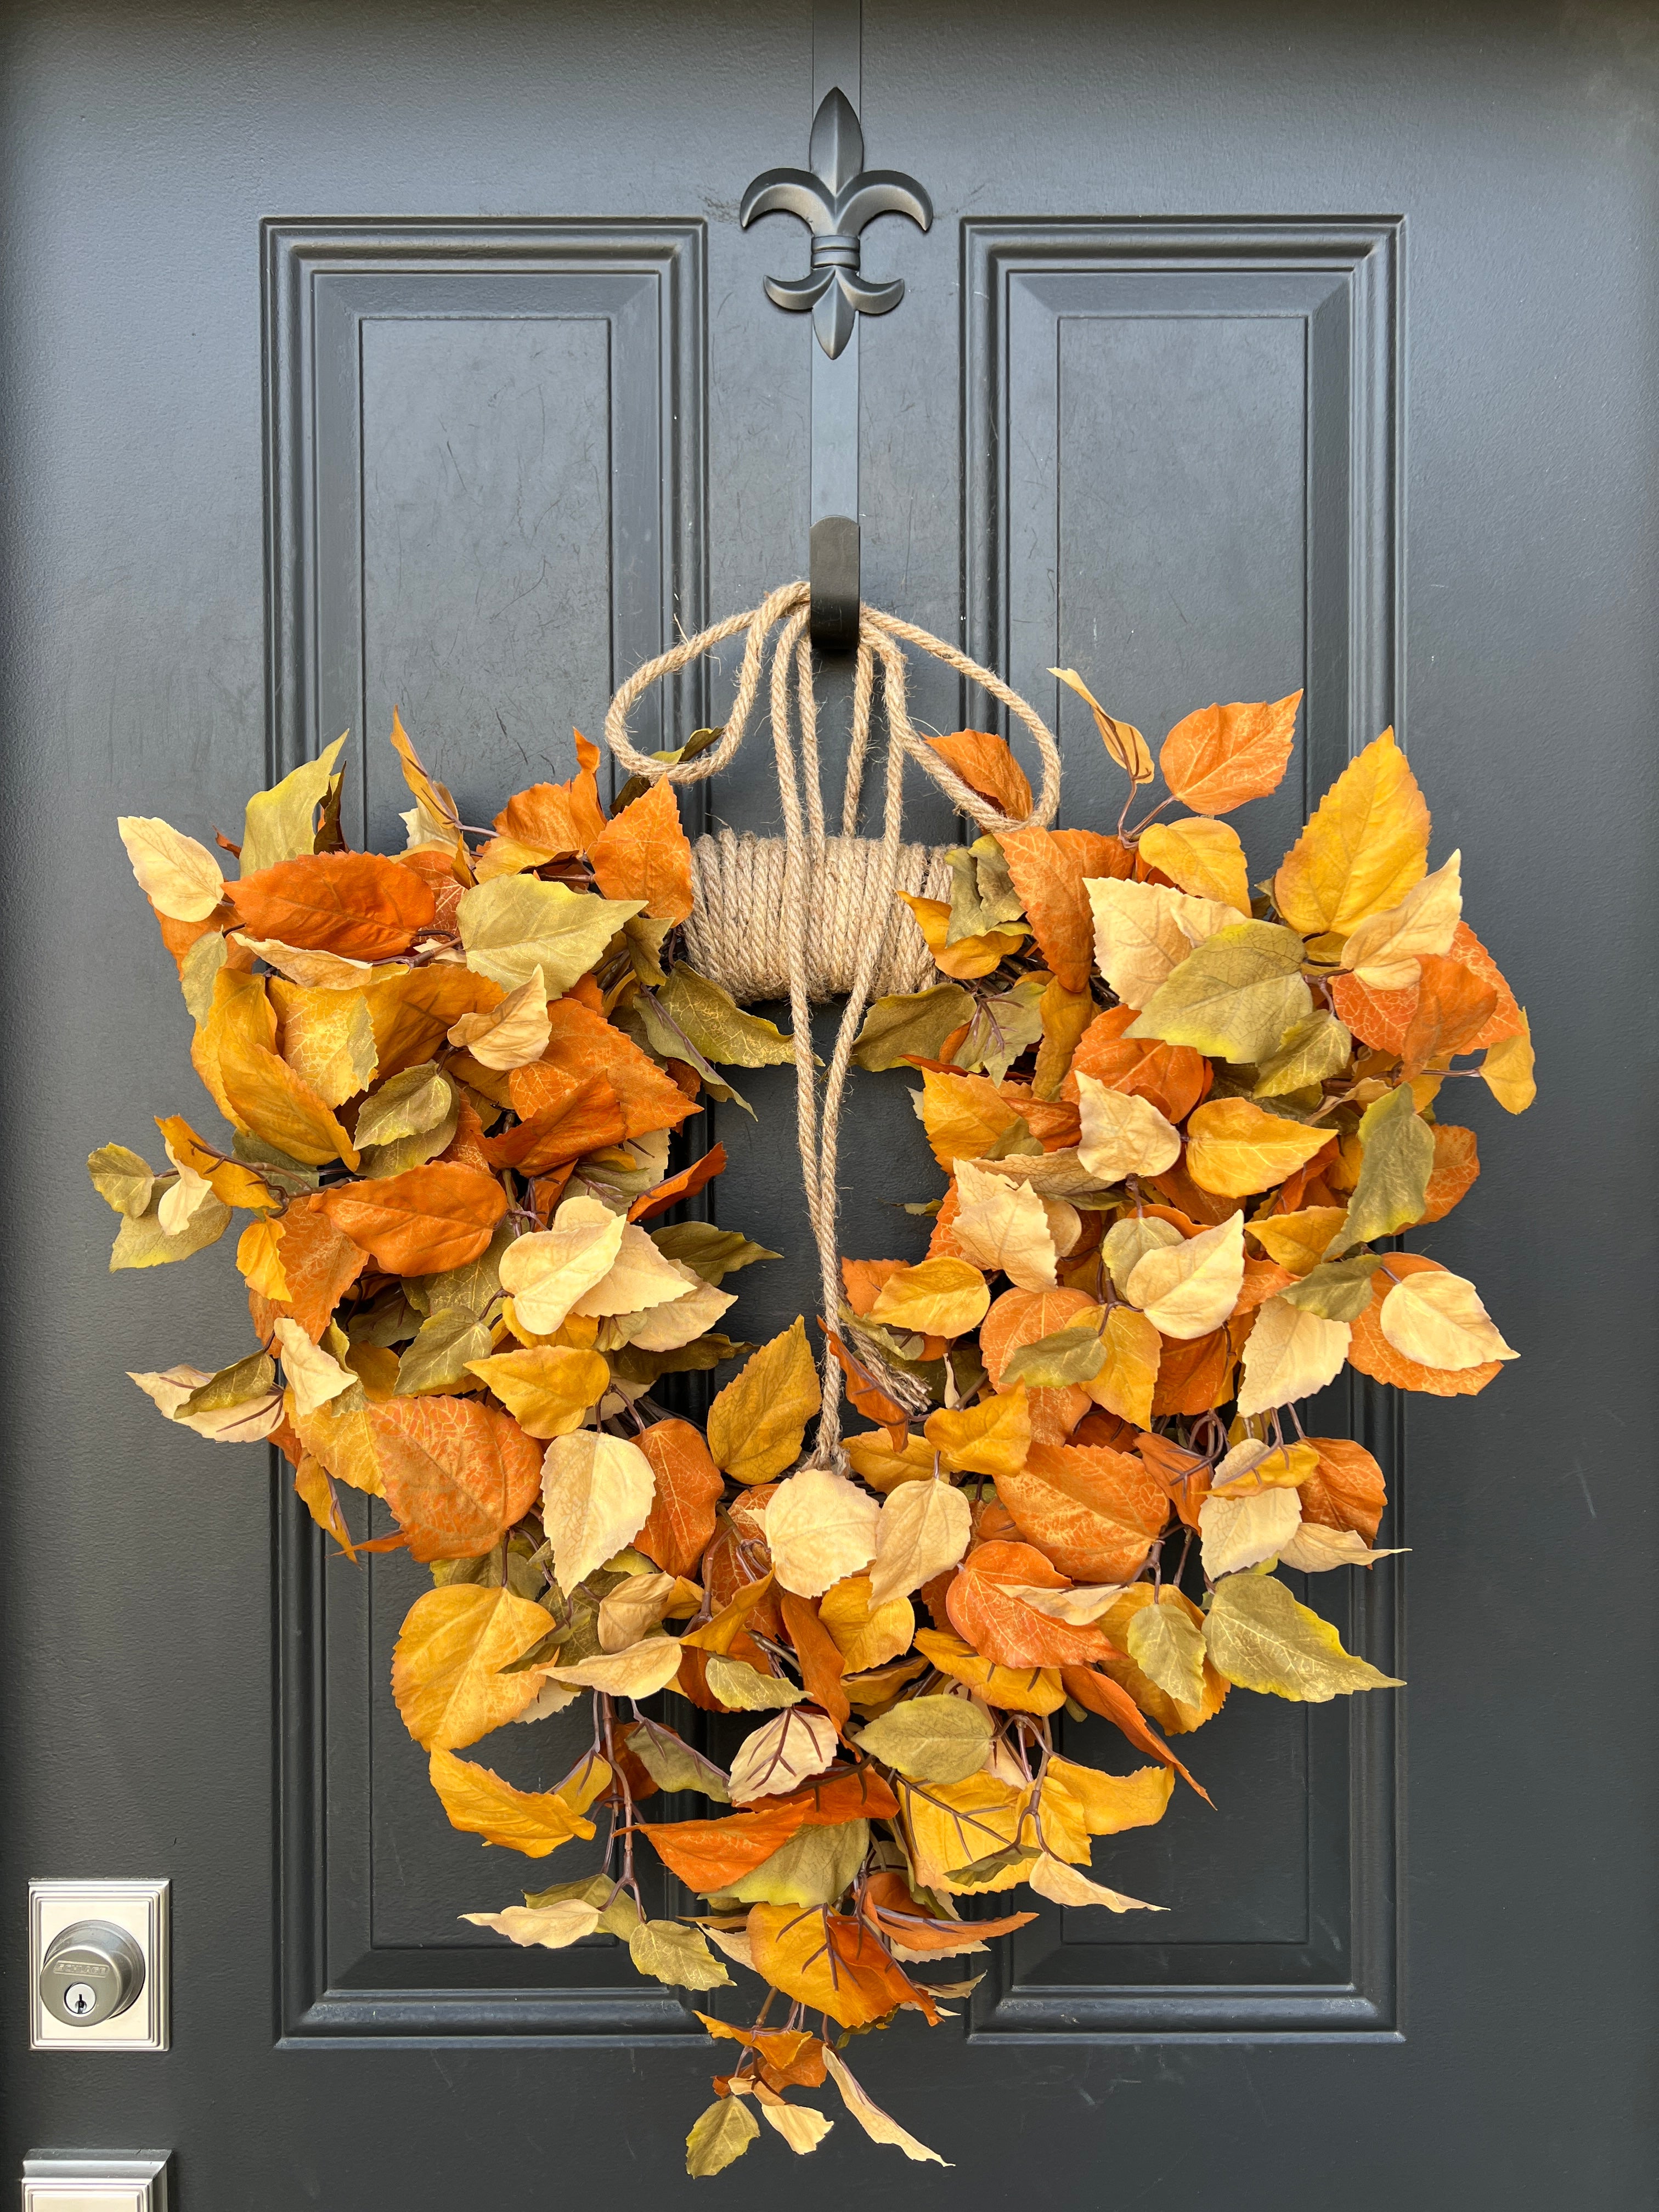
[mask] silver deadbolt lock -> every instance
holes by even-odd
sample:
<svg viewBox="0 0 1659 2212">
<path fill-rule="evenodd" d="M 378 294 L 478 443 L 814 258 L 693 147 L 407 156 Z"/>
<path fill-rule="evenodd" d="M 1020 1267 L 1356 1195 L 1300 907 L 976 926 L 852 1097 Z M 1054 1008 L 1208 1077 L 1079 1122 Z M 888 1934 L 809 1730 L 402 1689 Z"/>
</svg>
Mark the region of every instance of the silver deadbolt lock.
<svg viewBox="0 0 1659 2212">
<path fill-rule="evenodd" d="M 40 1996 L 44 2007 L 54 2018 L 70 2027 L 100 2027 L 124 2013 L 137 1999 L 145 1981 L 144 1954 L 131 1932 L 110 1921 L 89 1920 L 73 1923 L 56 1936 L 46 1950 L 40 1972 Z"/>
</svg>

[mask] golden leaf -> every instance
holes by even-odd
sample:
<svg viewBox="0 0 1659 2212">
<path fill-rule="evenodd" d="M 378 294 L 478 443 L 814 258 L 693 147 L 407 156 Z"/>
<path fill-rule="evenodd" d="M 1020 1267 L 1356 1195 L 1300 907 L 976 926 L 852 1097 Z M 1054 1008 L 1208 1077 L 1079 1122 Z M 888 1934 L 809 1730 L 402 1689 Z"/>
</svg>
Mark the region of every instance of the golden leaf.
<svg viewBox="0 0 1659 2212">
<path fill-rule="evenodd" d="M 946 975 L 963 981 L 988 975 L 1024 942 L 1027 932 L 1020 927 L 999 929 L 949 943 L 950 910 L 949 902 L 901 892 L 895 895 L 909 908 L 938 967 Z"/>
<path fill-rule="evenodd" d="M 984 1658 L 963 1639 L 951 1632 L 917 1630 L 915 1646 L 936 1668 L 969 1686 L 988 1705 L 1001 1710 L 1024 1711 L 1041 1715 L 1054 1712 L 1065 1701 L 1066 1694 L 1058 1668 L 1012 1668 Z"/>
<path fill-rule="evenodd" d="M 542 969 L 537 965 L 526 979 L 489 1012 L 464 1014 L 447 1032 L 449 1043 L 465 1048 L 483 1066 L 499 1071 L 508 1071 L 538 1060 L 548 1046 L 550 1033 L 547 989 Z"/>
<path fill-rule="evenodd" d="M 1251 1220 L 1248 1225 L 1249 1233 L 1276 1262 L 1300 1276 L 1319 1263 L 1334 1237 L 1339 1233 L 1346 1218 L 1346 1208 L 1318 1206 Z"/>
<path fill-rule="evenodd" d="M 1023 1381 L 1011 1391 L 1000 1393 L 971 1407 L 932 1413 L 924 1425 L 924 1443 L 939 1454 L 945 1466 L 952 1472 L 998 1475 L 1015 1473 L 1024 1465 L 1031 1441 L 1029 1396 Z"/>
<path fill-rule="evenodd" d="M 348 1133 L 321 1098 L 273 1051 L 247 1036 L 237 1027 L 227 1025 L 218 1042 L 217 1067 L 227 1100 L 238 1123 L 289 1158 L 313 1166 L 338 1158 L 355 1172 L 361 1161 Z"/>
<path fill-rule="evenodd" d="M 750 1486 L 770 1481 L 799 1458 L 807 1421 L 819 1411 L 821 1398 L 817 1376 L 806 1341 L 804 1321 L 798 1317 L 789 1328 L 754 1353 L 735 1379 L 714 1397 L 706 1425 L 708 1447 L 716 1466 L 734 1480 Z"/>
<path fill-rule="evenodd" d="M 1126 1304 L 1118 1304 L 1107 1314 L 1103 1335 L 1105 1352 L 1104 1364 L 1084 1386 L 1097 1403 L 1142 1430 L 1151 1427 L 1153 1398 L 1162 1354 L 1162 1338 L 1157 1327 L 1146 1315 Z"/>
<path fill-rule="evenodd" d="M 1534 1054 L 1529 1026 L 1523 1009 L 1520 1031 L 1486 1048 L 1478 1072 L 1501 1107 L 1511 1114 L 1521 1114 L 1532 1103 L 1537 1093 L 1534 1073 Z"/>
<path fill-rule="evenodd" d="M 895 1785 L 913 1843 L 915 1879 L 927 1887 L 954 1894 L 974 1894 L 1012 1889 L 1026 1878 L 1024 1865 L 1013 1863 L 979 1882 L 953 1881 L 951 1873 L 1022 1842 L 1035 1843 L 1029 1818 L 1030 1790 L 986 1772 L 975 1771 L 960 1781 L 913 1787 L 902 1779 Z"/>
<path fill-rule="evenodd" d="M 1429 811 L 1390 728 L 1358 756 L 1334 784 L 1278 871 L 1273 885 L 1274 902 L 1285 921 L 1306 937 L 1333 931 L 1346 936 L 1364 921 L 1398 906 L 1425 874 L 1430 828 Z"/>
<path fill-rule="evenodd" d="M 1440 869 L 1425 877 L 1399 905 L 1360 921 L 1346 940 L 1340 964 L 1370 991 L 1393 991 L 1410 988 L 1417 981 L 1423 957 L 1446 955 L 1451 948 L 1462 913 L 1461 854 L 1455 852 Z"/>
<path fill-rule="evenodd" d="M 1320 1125 L 1307 1126 L 1273 1114 L 1240 1097 L 1209 1101 L 1194 1109 L 1188 1122 L 1187 1172 L 1201 1188 L 1225 1196 L 1240 1196 L 1269 1189 L 1284 1182 L 1331 1142 L 1331 1133 Z"/>
<path fill-rule="evenodd" d="M 958 1158 L 978 1160 L 993 1151 L 1023 1117 L 987 1077 L 926 1070 L 916 1108 L 938 1163 L 949 1173 Z"/>
<path fill-rule="evenodd" d="M 544 1608 L 503 1587 L 454 1582 L 418 1597 L 403 1622 L 392 1663 L 393 1697 L 411 1736 L 428 1749 L 464 1747 L 514 1717 L 538 1694 L 540 1686 L 535 1673 L 503 1674 L 501 1670 L 542 1640 L 553 1623 Z"/>
<path fill-rule="evenodd" d="M 592 1352 L 549 1346 L 521 1350 L 466 1361 L 467 1370 L 479 1377 L 531 1437 L 545 1441 L 565 1435 L 580 1425 L 588 1410 L 603 1397 L 610 1379 L 606 1361 Z"/>
<path fill-rule="evenodd" d="M 1133 726 L 1117 721 L 1103 708 L 1076 671 L 1067 668 L 1053 668 L 1048 671 L 1089 705 L 1103 742 L 1109 756 L 1127 772 L 1133 786 L 1139 787 L 1152 781 L 1155 773 L 1151 754 L 1142 732 Z"/>
<path fill-rule="evenodd" d="M 562 884 L 514 874 L 481 884 L 462 895 L 455 920 L 471 969 L 511 991 L 529 981 L 539 968 L 549 994 L 566 994 L 593 964 L 628 919 L 643 909 L 641 900 L 611 901 L 572 891 Z"/>
<path fill-rule="evenodd" d="M 904 1591 L 884 1595 L 878 1601 L 872 1595 L 872 1575 L 855 1575 L 833 1584 L 819 1601 L 819 1619 L 840 1650 L 849 1671 L 860 1673 L 878 1668 L 909 1650 L 915 1627 L 915 1613 L 905 1592 L 918 1586 L 908 1583 Z M 968 1516 L 964 1501 L 963 1547 L 966 1546 Z"/>
<path fill-rule="evenodd" d="M 458 1758 L 451 1750 L 433 1748 L 428 1769 L 431 1781 L 453 1828 L 481 1835 L 486 1844 L 510 1848 L 531 1858 L 542 1858 L 572 1838 L 592 1838 L 596 1827 L 557 1792 L 526 1793 L 514 1787 L 492 1771 Z"/>
<path fill-rule="evenodd" d="M 681 1655 L 678 1639 L 665 1634 L 645 1637 L 641 1642 L 613 1653 L 598 1653 L 568 1665 L 538 1668 L 535 1672 L 538 1679 L 568 1688 L 588 1688 L 612 1696 L 640 1699 L 649 1696 L 673 1684 L 678 1673 Z"/>
<path fill-rule="evenodd" d="M 1188 817 L 1167 823 L 1151 823 L 1140 834 L 1138 850 L 1146 863 L 1193 897 L 1216 902 L 1234 910 L 1239 919 L 1249 915 L 1250 895 L 1247 861 L 1241 840 L 1231 824 L 1204 817 Z"/>
<path fill-rule="evenodd" d="M 310 855 L 314 850 L 316 809 L 326 798 L 346 737 L 343 733 L 316 758 L 304 763 L 270 789 L 253 794 L 246 803 L 239 869 L 245 877 L 278 862 Z"/>
<path fill-rule="evenodd" d="M 953 1338 L 975 1328 L 990 1308 L 990 1293 L 982 1273 L 965 1260 L 941 1255 L 899 1270 L 883 1284 L 869 1314 L 873 1322 L 890 1328 Z"/>
</svg>

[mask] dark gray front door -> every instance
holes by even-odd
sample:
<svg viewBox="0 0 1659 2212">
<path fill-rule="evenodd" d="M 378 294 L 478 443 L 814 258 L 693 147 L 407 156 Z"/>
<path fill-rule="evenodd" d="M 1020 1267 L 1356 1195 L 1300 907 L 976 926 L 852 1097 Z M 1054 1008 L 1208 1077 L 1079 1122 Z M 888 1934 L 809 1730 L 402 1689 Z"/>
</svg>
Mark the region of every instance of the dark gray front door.
<svg viewBox="0 0 1659 2212">
<path fill-rule="evenodd" d="M 1653 2200 L 1650 1085 L 1658 109 L 1653 10 L 867 0 L 861 112 L 871 158 L 931 191 L 927 236 L 890 222 L 866 257 L 910 289 L 862 334 L 866 594 L 1000 667 L 1061 728 L 1064 821 L 1109 827 L 1105 769 L 1046 671 L 1069 664 L 1153 736 L 1212 699 L 1308 692 L 1304 777 L 1259 810 L 1269 858 L 1308 793 L 1391 720 L 1540 1045 L 1538 1106 L 1479 1118 L 1485 1174 L 1428 1249 L 1479 1282 L 1522 1360 L 1479 1401 L 1418 1400 L 1373 1434 L 1410 1547 L 1355 1593 L 1346 1639 L 1412 1687 L 1310 1711 L 1243 1698 L 1194 1741 L 1217 1812 L 1192 1798 L 1114 1859 L 1115 1881 L 1175 1907 L 1150 1941 L 1048 1916 L 997 1963 L 964 2020 L 860 2046 L 872 2091 L 956 2162 L 906 2166 L 842 2128 L 811 2162 L 769 2139 L 712 2185 L 734 2204 L 1641 2208 Z M 683 2140 L 715 2069 L 690 2016 L 603 1949 L 507 1955 L 455 1917 L 512 1894 L 517 1865 L 449 1832 L 385 1678 L 416 1569 L 327 1562 L 285 1486 L 240 1455 L 162 1429 L 121 1370 L 245 1348 L 228 1257 L 158 1274 L 105 1273 L 108 1220 L 81 1159 L 188 1105 L 187 1024 L 122 861 L 118 813 L 233 830 L 268 774 L 351 727 L 368 746 L 355 799 L 373 836 L 402 802 L 383 748 L 397 703 L 469 820 L 597 732 L 614 683 L 676 631 L 750 605 L 805 566 L 810 341 L 761 291 L 805 264 L 801 232 L 735 206 L 759 169 L 801 160 L 812 105 L 809 3 L 207 9 L 16 4 L 6 12 L 3 731 L 9 776 L 2 2066 L 5 2175 L 41 2144 L 173 2148 L 183 2212 L 535 2205 L 682 2188 Z M 29 1876 L 167 1875 L 175 1916 L 173 2046 L 166 2057 L 25 2051 L 24 1885 Z M 811 1298 L 786 1081 L 725 1118 L 722 1216 L 791 1255 L 745 1293 L 734 1321 L 769 1335 Z M 857 1095 L 849 1248 L 887 1255 L 915 1231 L 888 1203 L 936 1187 L 896 1078 Z M 725 821 L 775 813 L 758 738 L 712 798 Z M 957 726 L 955 681 L 921 681 L 918 712 Z M 663 711 L 678 734 L 722 702 L 689 685 Z"/>
</svg>

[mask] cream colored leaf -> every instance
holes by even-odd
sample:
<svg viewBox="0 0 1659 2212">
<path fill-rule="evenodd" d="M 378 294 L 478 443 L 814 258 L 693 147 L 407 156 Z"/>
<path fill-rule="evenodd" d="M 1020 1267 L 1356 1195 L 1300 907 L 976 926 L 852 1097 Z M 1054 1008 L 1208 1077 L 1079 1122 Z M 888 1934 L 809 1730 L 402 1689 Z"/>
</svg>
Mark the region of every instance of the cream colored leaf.
<svg viewBox="0 0 1659 2212">
<path fill-rule="evenodd" d="M 567 1898 L 544 1907 L 510 1906 L 496 1913 L 478 1912 L 459 1915 L 464 1921 L 493 1929 L 519 1946 L 562 1949 L 596 1932 L 601 1915 L 599 1907 L 575 1898 Z"/>
<path fill-rule="evenodd" d="M 1352 1528 L 1338 1528 L 1304 1520 L 1292 1540 L 1279 1554 L 1280 1564 L 1300 1572 L 1321 1572 L 1347 1565 L 1370 1567 L 1386 1557 L 1400 1555 L 1407 1547 L 1369 1548 L 1363 1536 Z"/>
<path fill-rule="evenodd" d="M 1181 1135 L 1146 1097 L 1112 1089 L 1093 1076 L 1080 1073 L 1077 1077 L 1081 1131 L 1077 1156 L 1085 1170 L 1103 1182 L 1116 1182 L 1129 1175 L 1157 1176 L 1167 1170 L 1181 1156 Z"/>
<path fill-rule="evenodd" d="M 739 1747 L 731 1765 L 729 1786 L 732 1802 L 741 1806 L 773 1795 L 787 1795 L 810 1777 L 822 1772 L 834 1761 L 838 1741 L 835 1723 L 825 1714 L 811 1710 L 786 1709 L 751 1733 Z"/>
<path fill-rule="evenodd" d="M 1401 1684 L 1344 1650 L 1335 1628 L 1293 1599 L 1288 1589 L 1271 1576 L 1240 1574 L 1224 1577 L 1214 1591 L 1205 1629 L 1207 1657 L 1219 1673 L 1237 1686 L 1299 1701 L 1324 1703 L 1337 1695 Z"/>
<path fill-rule="evenodd" d="M 293 1390 L 297 1411 L 304 1416 L 351 1389 L 358 1378 L 319 1345 L 313 1344 L 301 1322 L 289 1317 L 280 1317 L 274 1322 L 274 1334 L 288 1383 Z"/>
<path fill-rule="evenodd" d="M 1384 992 L 1407 989 L 1417 982 L 1422 957 L 1448 954 L 1462 914 L 1461 854 L 1455 852 L 1443 866 L 1424 878 L 1398 906 L 1361 921 L 1346 940 L 1340 964 L 1371 991 Z"/>
<path fill-rule="evenodd" d="M 246 803 L 239 870 L 244 878 L 270 866 L 311 855 L 314 850 L 316 809 L 325 799 L 346 736 L 343 734 L 316 758 L 302 763 L 270 789 L 254 794 Z"/>
<path fill-rule="evenodd" d="M 129 1376 L 169 1420 L 175 1419 L 180 1407 L 195 1391 L 211 1380 L 211 1372 L 181 1363 L 165 1371 L 128 1371 Z"/>
<path fill-rule="evenodd" d="M 633 1224 L 624 1224 L 611 1265 L 601 1279 L 575 1298 L 568 1310 L 581 1316 L 596 1318 L 652 1310 L 684 1297 L 691 1286 L 689 1272 L 665 1256 L 645 1230 Z M 572 1206 L 598 1203 L 577 1199 L 560 1208 L 555 1226 Z"/>
<path fill-rule="evenodd" d="M 515 874 L 479 884 L 464 893 L 457 908 L 457 923 L 469 967 L 512 991 L 541 970 L 548 993 L 556 995 L 567 993 L 592 966 L 627 920 L 643 910 L 643 900 L 612 901 L 571 891 L 562 884 Z"/>
<path fill-rule="evenodd" d="M 823 2050 L 824 2063 L 842 2096 L 848 2111 L 873 2142 L 898 2148 L 913 2162 L 934 2162 L 946 2166 L 951 2163 L 918 2141 L 869 2098 L 837 2053 L 826 2044 Z"/>
<path fill-rule="evenodd" d="M 196 841 L 185 836 L 159 817 L 121 817 L 116 823 L 137 882 L 160 913 L 172 919 L 200 922 L 212 914 L 223 897 L 223 877 L 212 852 Z"/>
<path fill-rule="evenodd" d="M 1056 1287 L 1056 1243 L 1049 1225 L 1048 1207 L 1030 1188 L 986 1172 L 965 1158 L 956 1164 L 959 1209 L 951 1224 L 951 1236 L 964 1256 L 983 1269 L 1003 1271 L 1018 1287 L 1032 1291 Z"/>
<path fill-rule="evenodd" d="M 1073 1626 L 1087 1626 L 1102 1618 L 1129 1585 L 1070 1585 L 1058 1589 L 1038 1585 L 1006 1583 L 1000 1586 L 1006 1594 L 1048 1618 Z"/>
<path fill-rule="evenodd" d="M 835 2124 L 816 2108 L 784 2101 L 760 2100 L 761 2114 L 799 2155 L 814 2151 Z"/>
<path fill-rule="evenodd" d="M 876 1499 L 854 1482 L 828 1468 L 810 1466 L 781 1482 L 767 1504 L 764 1531 L 779 1584 L 802 1597 L 817 1598 L 838 1581 L 865 1570 L 874 1555 L 882 1510 Z"/>
<path fill-rule="evenodd" d="M 1213 1331 L 1231 1315 L 1242 1290 L 1244 1267 L 1244 1217 L 1237 1211 L 1226 1221 L 1177 1244 L 1147 1253 L 1130 1273 L 1124 1294 L 1167 1336 L 1189 1340 Z"/>
<path fill-rule="evenodd" d="M 905 1595 L 957 1564 L 966 1551 L 971 1533 L 972 1514 L 966 1497 L 948 1482 L 931 1479 L 902 1483 L 889 1494 L 881 1508 L 870 1576 L 872 1606 L 879 1606 Z"/>
<path fill-rule="evenodd" d="M 586 1197 L 568 1200 L 557 1210 L 549 1230 L 518 1238 L 507 1248 L 500 1262 L 501 1286 L 514 1299 L 514 1310 L 526 1329 L 539 1335 L 550 1335 L 562 1328 L 576 1301 L 607 1276 L 622 1247 L 624 1221 L 599 1200 Z"/>
<path fill-rule="evenodd" d="M 180 990 L 197 1030 L 200 1030 L 209 1018 L 212 1010 L 216 977 L 227 959 L 227 939 L 216 930 L 204 933 L 187 949 L 179 965 Z"/>
<path fill-rule="evenodd" d="M 323 951 L 290 946 L 278 939 L 262 939 L 240 931 L 233 933 L 232 942 L 241 944 L 284 978 L 305 988 L 356 989 L 371 981 L 391 980 L 408 972 L 406 967 L 396 963 L 378 965 Z"/>
<path fill-rule="evenodd" d="M 1183 1242 L 1182 1231 L 1171 1222 L 1155 1216 L 1129 1216 L 1115 1223 L 1103 1240 L 1103 1255 L 1120 1297 L 1127 1295 L 1127 1284 L 1137 1263 L 1149 1252 L 1173 1248 Z"/>
<path fill-rule="evenodd" d="M 682 1347 L 709 1331 L 736 1302 L 737 1293 L 726 1293 L 694 1276 L 690 1269 L 680 1270 L 690 1285 L 679 1297 L 647 1310 L 642 1315 L 618 1316 L 617 1326 L 626 1329 L 626 1341 L 645 1352 L 665 1352 Z"/>
<path fill-rule="evenodd" d="M 1245 1347 L 1237 1408 L 1246 1418 L 1288 1404 L 1324 1387 L 1336 1377 L 1346 1360 L 1352 1332 L 1348 1323 L 1332 1321 L 1275 1297 L 1263 1304 Z"/>
<path fill-rule="evenodd" d="M 482 1065 L 498 1071 L 509 1071 L 538 1060 L 547 1047 L 550 1035 L 547 990 L 542 969 L 538 965 L 527 979 L 489 1012 L 465 1014 L 447 1031 L 449 1043 L 465 1048 Z"/>
<path fill-rule="evenodd" d="M 544 1680 L 567 1687 L 592 1689 L 613 1696 L 643 1698 L 671 1685 L 678 1674 L 681 1654 L 677 1638 L 657 1634 L 614 1653 L 597 1653 L 566 1667 L 552 1666 L 535 1670 Z"/>
<path fill-rule="evenodd" d="M 163 1234 L 170 1237 L 180 1237 L 203 1206 L 215 1197 L 210 1182 L 176 1153 L 171 1143 L 165 1145 L 167 1157 L 176 1171 L 176 1179 L 161 1188 L 157 1205 L 157 1218 Z"/>
<path fill-rule="evenodd" d="M 1079 1869 L 1044 1852 L 1025 1872 L 1024 1879 L 1038 1894 L 1066 1906 L 1100 1905 L 1116 1914 L 1136 1910 L 1161 1911 L 1169 1909 L 1130 1898 L 1093 1881 Z"/>
<path fill-rule="evenodd" d="M 1300 1496 L 1295 1489 L 1270 1489 L 1240 1498 L 1206 1497 L 1200 1509 L 1203 1570 L 1212 1579 L 1241 1572 L 1279 1555 L 1301 1523 Z"/>
<path fill-rule="evenodd" d="M 1471 1282 L 1451 1273 L 1425 1270 L 1414 1273 L 1393 1286 L 1382 1299 L 1379 1318 L 1382 1333 L 1395 1351 L 1428 1368 L 1458 1372 L 1492 1360 L 1510 1360 L 1520 1355 L 1503 1340 Z"/>
<path fill-rule="evenodd" d="M 563 1591 L 571 1593 L 592 1571 L 629 1544 L 648 1519 L 655 1495 L 655 1476 L 650 1462 L 635 1445 L 598 1431 L 584 1430 L 552 1439 L 544 1455 L 542 1481 L 544 1526 L 554 1550 L 554 1571 Z"/>
<path fill-rule="evenodd" d="M 601 1649 L 607 1653 L 617 1652 L 638 1642 L 660 1624 L 676 1589 L 676 1577 L 660 1571 L 628 1576 L 600 1601 L 596 1625 Z"/>
<path fill-rule="evenodd" d="M 1093 917 L 1097 963 L 1110 987 L 1123 1004 L 1141 1009 L 1199 943 L 1220 929 L 1239 922 L 1243 917 L 1230 906 L 1156 885 L 1113 878 L 1089 878 L 1085 884 Z"/>
</svg>

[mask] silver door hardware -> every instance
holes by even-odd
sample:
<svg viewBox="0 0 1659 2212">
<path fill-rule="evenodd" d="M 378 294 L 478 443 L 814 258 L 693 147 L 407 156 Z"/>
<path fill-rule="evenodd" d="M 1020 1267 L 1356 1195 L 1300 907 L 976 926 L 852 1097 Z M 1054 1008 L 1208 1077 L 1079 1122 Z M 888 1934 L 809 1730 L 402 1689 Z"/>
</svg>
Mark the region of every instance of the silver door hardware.
<svg viewBox="0 0 1659 2212">
<path fill-rule="evenodd" d="M 23 2163 L 22 2212 L 167 2212 L 167 2154 L 157 2151 L 115 2153 L 50 2150 L 28 2153 Z"/>
<path fill-rule="evenodd" d="M 36 1880 L 29 1883 L 32 2047 L 36 2049 L 166 2050 L 167 2044 L 167 1882 Z"/>
</svg>

